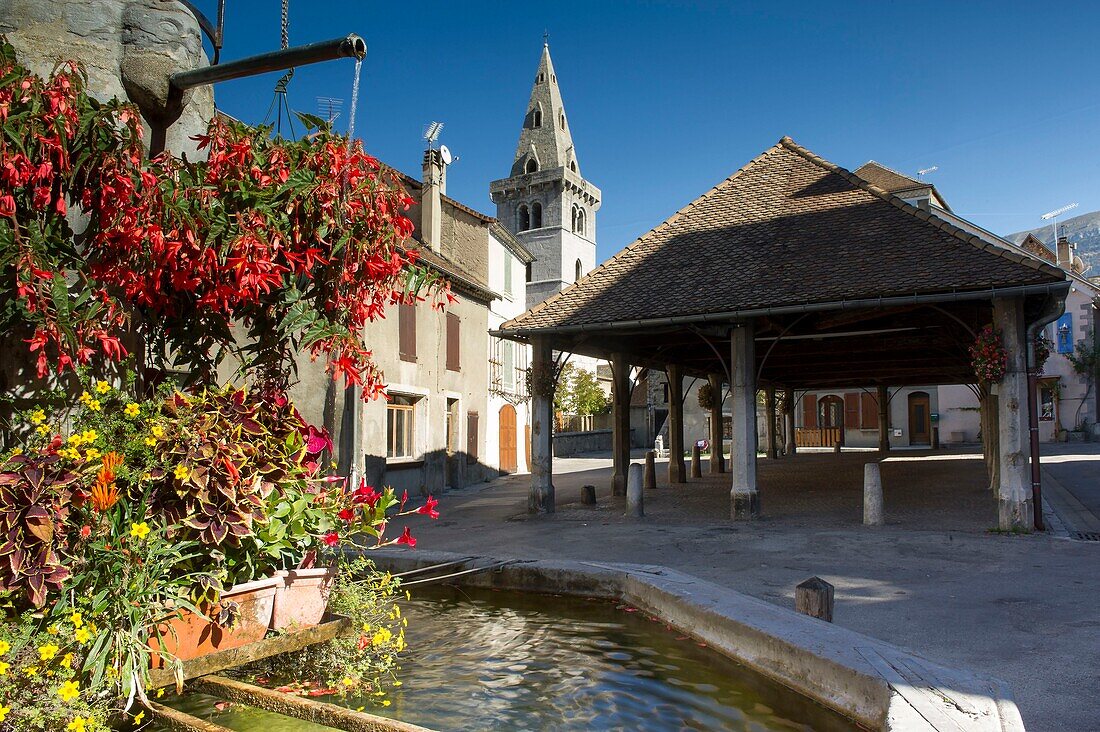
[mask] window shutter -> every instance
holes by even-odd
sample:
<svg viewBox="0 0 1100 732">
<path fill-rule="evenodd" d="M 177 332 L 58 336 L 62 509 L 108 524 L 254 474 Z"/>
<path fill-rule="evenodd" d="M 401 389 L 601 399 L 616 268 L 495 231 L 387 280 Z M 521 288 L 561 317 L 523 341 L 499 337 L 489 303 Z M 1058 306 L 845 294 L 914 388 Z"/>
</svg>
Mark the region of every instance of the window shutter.
<svg viewBox="0 0 1100 732">
<path fill-rule="evenodd" d="M 858 429 L 860 422 L 860 395 L 856 392 L 844 393 L 844 425 L 846 429 Z"/>
<path fill-rule="evenodd" d="M 467 417 L 467 463 L 474 463 L 478 461 L 478 426 L 479 420 L 477 412 L 468 412 Z"/>
<path fill-rule="evenodd" d="M 460 371 L 460 318 L 455 314 L 449 312 L 446 316 L 446 366 L 447 370 L 456 371 Z"/>
<path fill-rule="evenodd" d="M 416 361 L 416 311 L 414 305 L 406 304 L 400 304 L 398 308 L 399 336 L 399 357 L 405 361 Z"/>
<path fill-rule="evenodd" d="M 864 391 L 861 395 L 861 425 L 863 429 L 877 429 L 879 426 L 877 398 L 873 395 Z"/>
<path fill-rule="evenodd" d="M 806 428 L 817 428 L 817 398 L 815 394 L 805 394 L 803 397 L 803 426 Z"/>
</svg>

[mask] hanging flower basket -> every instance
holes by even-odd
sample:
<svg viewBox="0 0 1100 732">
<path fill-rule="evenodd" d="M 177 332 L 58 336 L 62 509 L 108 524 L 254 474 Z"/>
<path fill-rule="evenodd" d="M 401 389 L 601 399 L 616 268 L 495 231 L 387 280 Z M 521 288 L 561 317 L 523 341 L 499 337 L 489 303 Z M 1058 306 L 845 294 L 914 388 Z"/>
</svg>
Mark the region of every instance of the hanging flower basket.
<svg viewBox="0 0 1100 732">
<path fill-rule="evenodd" d="M 709 383 L 704 383 L 699 388 L 697 394 L 698 403 L 701 409 L 709 411 L 715 406 L 715 395 Z"/>
<path fill-rule="evenodd" d="M 991 325 L 986 325 L 979 334 L 970 348 L 973 370 L 979 382 L 983 384 L 994 384 L 1002 381 L 1007 370 L 1008 355 L 1003 343 L 1000 332 Z"/>
</svg>

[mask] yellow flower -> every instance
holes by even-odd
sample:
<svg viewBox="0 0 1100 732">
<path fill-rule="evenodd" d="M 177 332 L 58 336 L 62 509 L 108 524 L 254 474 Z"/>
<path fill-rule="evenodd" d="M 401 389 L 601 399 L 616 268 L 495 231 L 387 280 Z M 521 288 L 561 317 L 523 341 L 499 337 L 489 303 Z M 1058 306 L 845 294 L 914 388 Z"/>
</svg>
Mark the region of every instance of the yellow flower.
<svg viewBox="0 0 1100 732">
<path fill-rule="evenodd" d="M 174 475 L 176 479 L 181 480 L 186 480 L 190 474 L 189 468 L 183 464 L 178 464 L 174 469 Z"/>
<path fill-rule="evenodd" d="M 80 403 L 86 403 L 92 401 L 92 396 L 89 392 L 85 390 L 79 399 Z"/>
<path fill-rule="evenodd" d="M 68 439 L 69 444 L 74 447 L 79 447 L 82 443 L 84 439 L 80 433 L 73 433 Z"/>
<path fill-rule="evenodd" d="M 69 732 L 86 732 L 86 726 L 89 720 L 78 716 L 68 723 L 66 730 Z"/>
<path fill-rule="evenodd" d="M 85 454 L 87 460 L 91 461 L 99 458 L 101 454 L 99 450 L 94 448 L 89 448 Z"/>
<path fill-rule="evenodd" d="M 97 412 L 101 410 L 101 404 L 98 399 L 94 399 L 87 403 L 87 407 L 91 410 Z"/>
<path fill-rule="evenodd" d="M 111 385 L 106 381 L 101 380 L 96 383 L 96 389 L 97 393 L 101 394 L 105 394 L 111 391 Z"/>
<path fill-rule="evenodd" d="M 47 633 L 51 635 L 59 635 L 59 630 L 58 626 L 54 625 L 47 626 Z"/>
<path fill-rule="evenodd" d="M 341 681 L 344 685 L 349 687 L 354 686 L 356 682 L 354 678 L 346 677 Z"/>
<path fill-rule="evenodd" d="M 24 669 L 24 673 L 27 677 L 31 678 L 36 677 L 38 672 L 38 668 L 34 666 L 29 666 Z"/>
<path fill-rule="evenodd" d="M 72 659 L 73 661 L 73 654 L 68 652 L 63 658 L 60 663 L 62 667 L 67 669 L 71 669 Z"/>
<path fill-rule="evenodd" d="M 158 443 L 155 437 L 148 437 L 144 439 L 147 446 L 154 446 Z"/>
<path fill-rule="evenodd" d="M 62 684 L 58 689 L 57 694 L 64 702 L 70 702 L 80 696 L 79 685 L 74 681 L 70 680 Z"/>
<path fill-rule="evenodd" d="M 0 656 L 6 655 L 10 651 L 11 647 L 9 642 L 0 638 Z"/>
<path fill-rule="evenodd" d="M 159 439 L 164 438 L 165 434 L 163 427 L 158 424 L 154 424 L 151 429 L 153 436 Z"/>
<path fill-rule="evenodd" d="M 81 644 L 86 644 L 92 637 L 91 631 L 87 628 L 82 627 L 77 629 L 74 635 L 75 640 Z"/>
<path fill-rule="evenodd" d="M 10 706 L 0 704 L 0 722 L 4 721 L 7 715 L 11 710 Z"/>
<path fill-rule="evenodd" d="M 94 429 L 85 430 L 82 434 L 82 440 L 85 442 L 94 442 L 98 437 L 97 433 Z"/>
<path fill-rule="evenodd" d="M 399 680 L 395 680 L 393 683 L 394 688 L 395 687 L 398 687 L 402 685 L 403 682 Z"/>
<path fill-rule="evenodd" d="M 16 446 L 12 451 L 12 456 L 18 456 L 23 454 L 23 450 L 22 447 Z"/>
<path fill-rule="evenodd" d="M 35 430 L 38 435 L 44 435 L 48 434 L 49 430 L 49 425 L 39 425 Z"/>
<path fill-rule="evenodd" d="M 140 725 L 144 718 L 144 711 L 142 711 L 133 717 L 133 723 L 136 725 Z"/>
<path fill-rule="evenodd" d="M 55 657 L 60 649 L 57 645 L 53 643 L 38 647 L 38 651 L 40 656 L 40 660 L 45 661 L 49 661 Z"/>
<path fill-rule="evenodd" d="M 0 676 L 5 676 L 10 668 L 10 664 L 6 662 L 0 662 Z"/>
<path fill-rule="evenodd" d="M 36 425 L 42 424 L 46 420 L 46 415 L 44 411 L 39 409 L 32 413 L 30 418 L 32 423 Z"/>
<path fill-rule="evenodd" d="M 74 611 L 70 616 L 70 620 L 75 628 L 80 629 L 83 625 L 83 620 L 81 612 Z"/>
<path fill-rule="evenodd" d="M 132 418 L 138 416 L 140 413 L 140 406 L 135 403 L 130 403 L 125 406 L 124 412 L 126 416 Z"/>
<path fill-rule="evenodd" d="M 164 688 L 158 688 L 156 694 L 156 698 L 162 698 L 164 694 L 165 693 Z"/>
<path fill-rule="evenodd" d="M 146 522 L 142 522 L 140 523 L 134 523 L 131 525 L 130 536 L 139 540 L 144 540 L 151 530 Z"/>
</svg>

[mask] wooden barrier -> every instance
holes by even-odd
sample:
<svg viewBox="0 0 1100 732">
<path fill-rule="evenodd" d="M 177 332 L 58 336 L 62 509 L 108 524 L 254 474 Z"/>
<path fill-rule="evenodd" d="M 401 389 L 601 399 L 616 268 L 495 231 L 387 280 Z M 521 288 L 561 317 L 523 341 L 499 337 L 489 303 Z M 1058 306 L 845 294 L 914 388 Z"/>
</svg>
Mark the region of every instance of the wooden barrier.
<svg viewBox="0 0 1100 732">
<path fill-rule="evenodd" d="M 796 447 L 827 447 L 831 448 L 841 444 L 843 439 L 842 428 L 834 427 L 830 428 L 798 428 L 795 432 L 795 439 Z"/>
</svg>

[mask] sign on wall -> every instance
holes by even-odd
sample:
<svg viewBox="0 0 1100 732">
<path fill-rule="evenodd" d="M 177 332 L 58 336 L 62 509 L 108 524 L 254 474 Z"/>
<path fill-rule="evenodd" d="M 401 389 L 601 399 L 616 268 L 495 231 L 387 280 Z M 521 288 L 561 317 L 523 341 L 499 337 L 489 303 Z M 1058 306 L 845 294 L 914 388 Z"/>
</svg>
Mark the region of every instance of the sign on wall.
<svg viewBox="0 0 1100 732">
<path fill-rule="evenodd" d="M 1074 349 L 1073 324 L 1073 317 L 1072 313 L 1066 313 L 1058 319 L 1055 329 L 1055 343 L 1057 352 L 1061 354 L 1072 353 Z"/>
</svg>

